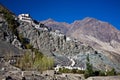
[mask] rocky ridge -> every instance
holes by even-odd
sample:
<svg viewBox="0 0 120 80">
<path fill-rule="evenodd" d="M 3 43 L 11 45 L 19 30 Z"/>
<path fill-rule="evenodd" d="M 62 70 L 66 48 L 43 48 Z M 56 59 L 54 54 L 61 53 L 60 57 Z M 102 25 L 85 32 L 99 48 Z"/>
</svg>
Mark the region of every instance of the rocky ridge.
<svg viewBox="0 0 120 80">
<path fill-rule="evenodd" d="M 119 54 L 120 52 L 119 47 L 120 49 L 120 31 L 114 28 L 114 26 L 113 26 L 109 23 L 98 20 L 94 18 L 86 17 L 88 18 L 84 18 L 83 20 L 77 20 L 70 24 L 67 24 L 63 26 L 61 26 L 59 25 L 63 24 L 58 22 L 55 24 L 56 21 L 51 20 L 53 21 L 52 22 L 48 20 L 42 21 L 44 24 L 49 26 L 49 24 L 52 28 L 52 26 L 56 25 L 56 29 L 62 30 L 60 31 L 64 33 L 68 36 L 76 39 L 84 43 L 89 45 L 98 50 L 108 51 L 113 52 Z M 63 32 L 64 28 L 66 28 L 68 28 L 64 30 L 66 31 L 64 31 Z M 62 27 L 63 27 L 64 27 L 63 29 Z M 70 27 L 67 27 L 68 26 Z"/>
<path fill-rule="evenodd" d="M 115 54 L 113 55 L 112 53 L 104 51 L 97 51 L 91 47 L 82 43 L 82 42 L 77 40 L 73 38 L 73 40 L 71 37 L 71 40 L 67 41 L 67 36 L 66 36 L 58 31 L 45 31 L 40 29 L 36 29 L 35 27 L 28 23 L 22 22 L 20 26 L 18 27 L 18 31 L 26 37 L 30 42 L 30 44 L 32 44 L 34 48 L 36 48 L 43 52 L 43 53 L 47 55 L 52 56 L 55 58 L 56 64 L 65 65 L 69 66 L 70 65 L 70 61 L 68 57 L 70 57 L 75 60 L 75 65 L 73 66 L 85 68 L 86 61 L 86 57 L 89 53 L 90 59 L 90 61 L 94 68 L 95 69 L 103 70 L 115 68 L 117 72 L 118 70 L 118 73 L 120 69 L 119 65 L 119 60 L 115 58 L 117 58 L 120 57 L 120 55 Z"/>
<path fill-rule="evenodd" d="M 114 52 L 119 54 L 120 50 L 119 52 L 120 44 L 120 31 L 116 29 L 110 24 L 106 22 L 101 21 L 93 18 L 86 18 L 81 21 L 74 21 L 76 22 L 72 23 L 72 25 L 71 29 L 66 33 L 72 37 L 76 38 L 76 39 L 80 40 L 85 43 L 88 44 L 93 47 L 100 50 L 102 49 L 102 50 Z"/>
<path fill-rule="evenodd" d="M 66 35 L 72 38 L 76 39 L 81 42 L 90 46 L 96 50 L 97 51 L 104 54 L 106 56 L 113 61 L 117 60 L 115 61 L 119 62 L 120 61 L 115 59 L 120 55 L 119 53 L 120 53 L 119 47 L 120 49 L 120 31 L 115 28 L 109 23 L 98 20 L 94 18 L 86 17 L 88 18 L 86 18 L 82 20 L 77 20 L 70 24 L 66 25 L 66 26 L 70 26 L 67 28 Z M 49 23 L 47 20 L 47 25 L 51 25 L 52 27 L 52 23 Z M 61 28 L 61 29 L 63 28 L 59 26 L 55 26 Z M 45 19 L 44 24 L 46 21 Z"/>
<path fill-rule="evenodd" d="M 65 33 L 69 30 L 70 26 L 68 23 L 64 22 L 58 22 L 50 18 L 48 19 L 43 21 L 39 21 L 49 27 L 53 30 L 60 30 L 62 33 L 67 34 Z"/>
<path fill-rule="evenodd" d="M 2 57 L 9 53 L 11 53 L 16 54 L 16 55 L 21 53 L 22 51 L 18 49 L 18 48 L 17 44 L 15 48 L 14 44 L 15 45 L 14 41 L 15 43 L 16 41 L 15 40 L 15 36 L 11 29 L 10 30 L 8 22 L 5 18 L 5 14 L 1 11 L 4 10 L 9 12 L 8 9 L 4 8 L 1 4 L 0 6 L 0 57 Z M 8 14 L 13 15 L 11 12 Z M 19 44 L 21 43 L 17 40 L 17 41 Z M 14 15 L 13 17 L 15 17 Z"/>
</svg>

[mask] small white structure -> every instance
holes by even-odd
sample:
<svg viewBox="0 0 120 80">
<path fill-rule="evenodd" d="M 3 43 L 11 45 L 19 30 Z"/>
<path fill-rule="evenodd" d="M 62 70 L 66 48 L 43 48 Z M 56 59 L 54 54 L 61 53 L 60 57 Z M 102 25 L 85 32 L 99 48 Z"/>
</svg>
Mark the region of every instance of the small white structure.
<svg viewBox="0 0 120 80">
<path fill-rule="evenodd" d="M 71 41 L 71 39 L 72 38 L 68 37 L 67 36 L 66 41 Z"/>
<path fill-rule="evenodd" d="M 47 28 L 35 27 L 36 29 L 44 31 L 48 31 L 48 29 Z"/>
<path fill-rule="evenodd" d="M 58 30 L 55 30 L 56 35 L 57 34 L 58 34 L 62 33 Z"/>
<path fill-rule="evenodd" d="M 4 66 L 1 70 L 2 71 L 6 70 L 5 69 Z"/>
<path fill-rule="evenodd" d="M 60 68 L 65 68 L 70 70 L 74 69 L 81 70 L 85 70 L 85 67 L 83 66 L 79 67 L 75 67 L 75 63 L 74 59 L 73 59 L 70 57 L 68 57 L 72 63 L 71 64 L 70 66 L 62 66 L 58 65 L 54 68 L 56 72 L 58 72 Z"/>
<path fill-rule="evenodd" d="M 32 26 L 33 26 L 37 29 L 39 30 L 48 31 L 48 28 L 46 27 L 40 27 L 41 23 L 36 23 L 34 22 L 29 14 L 20 14 L 19 16 L 18 14 L 18 19 L 21 21 L 27 22 L 32 24 Z"/>
<path fill-rule="evenodd" d="M 23 70 L 21 74 L 22 76 L 23 77 L 24 77 L 24 73 Z"/>
<path fill-rule="evenodd" d="M 63 34 L 58 30 L 54 30 L 56 31 L 51 31 L 50 34 L 52 34 L 52 35 L 61 37 L 65 35 Z"/>
<path fill-rule="evenodd" d="M 72 63 L 71 62 L 71 66 L 74 66 L 75 64 L 75 62 L 72 58 L 70 59 Z"/>
<path fill-rule="evenodd" d="M 72 70 L 72 69 L 85 70 L 85 68 L 83 67 L 79 67 L 67 66 L 62 66 L 58 65 L 54 68 L 56 72 L 58 72 L 60 68 L 64 68 Z"/>
<path fill-rule="evenodd" d="M 45 31 L 49 31 L 48 30 L 46 27 L 42 29 Z"/>
<path fill-rule="evenodd" d="M 58 65 L 54 68 L 57 73 L 61 67 L 62 66 Z"/>
<path fill-rule="evenodd" d="M 41 23 L 37 24 L 32 21 L 32 25 L 37 29 L 39 30 L 48 31 L 48 28 L 46 27 L 40 27 Z"/>
<path fill-rule="evenodd" d="M 32 20 L 32 19 L 29 14 L 20 14 L 18 17 L 18 19 L 22 21 L 29 22 L 29 24 Z"/>
</svg>

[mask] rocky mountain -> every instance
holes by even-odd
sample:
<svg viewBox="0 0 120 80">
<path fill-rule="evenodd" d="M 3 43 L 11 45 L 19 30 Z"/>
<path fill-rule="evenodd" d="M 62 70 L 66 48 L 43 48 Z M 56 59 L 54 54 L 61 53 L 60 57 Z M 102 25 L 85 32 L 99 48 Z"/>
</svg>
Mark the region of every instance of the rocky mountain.
<svg viewBox="0 0 120 80">
<path fill-rule="evenodd" d="M 66 34 L 66 33 L 69 29 L 70 25 L 68 23 L 62 22 L 58 22 L 50 18 L 48 19 L 40 22 L 47 26 L 51 28 L 53 30 L 59 30 L 63 33 Z"/>
<path fill-rule="evenodd" d="M 97 51 L 93 48 L 85 44 L 84 44 L 80 41 L 73 38 L 70 38 L 70 40 L 68 40 L 68 37 L 58 31 L 47 31 L 40 28 L 41 29 L 36 29 L 35 27 L 30 24 L 25 22 L 21 22 L 22 26 L 21 24 L 18 28 L 19 33 L 22 34 L 23 34 L 23 36 L 27 38 L 31 45 L 33 45 L 33 47 L 38 49 L 48 56 L 52 56 L 55 60 L 56 64 L 67 66 L 70 66 L 71 62 L 69 58 L 69 57 L 73 59 L 75 62 L 74 66 L 76 67 L 80 67 L 85 69 L 86 59 L 87 55 L 89 54 L 91 64 L 93 64 L 94 69 L 98 69 L 103 70 L 114 68 L 117 70 L 115 71 L 119 71 L 120 67 L 119 68 L 120 64 L 119 65 L 120 60 L 119 59 L 120 55 L 116 54 L 114 54 L 111 52 L 104 51 L 98 50 Z"/>
<path fill-rule="evenodd" d="M 15 37 L 18 37 L 18 34 L 23 36 L 21 37 L 23 38 L 35 48 L 42 52 L 45 55 L 50 56 L 54 58 L 56 64 L 66 66 L 70 66 L 72 62 L 71 59 L 75 62 L 73 66 L 75 67 L 79 67 L 85 69 L 86 67 L 86 58 L 89 54 L 90 62 L 93 65 L 94 69 L 105 70 L 103 71 L 108 70 L 114 68 L 118 73 L 120 70 L 120 59 L 119 61 L 120 56 L 119 54 L 115 54 L 120 50 L 118 50 L 119 46 L 119 39 L 120 39 L 119 35 L 119 31 L 112 27 L 110 24 L 102 22 L 98 20 L 91 18 L 87 18 L 83 20 L 79 21 L 75 21 L 75 22 L 71 24 L 63 23 L 62 22 L 60 23 L 53 20 L 49 19 L 45 21 L 42 21 L 38 24 L 37 24 L 32 21 L 31 22 L 31 18 L 27 17 L 27 20 L 24 20 L 16 19 L 15 15 L 11 18 L 9 19 L 8 18 L 8 17 L 3 16 L 7 13 L 3 13 L 3 11 L 0 12 L 2 13 L 0 17 L 1 19 L 0 26 L 1 32 L 1 42 L 5 41 L 4 42 L 7 44 L 7 42 L 12 46 L 16 47 L 18 50 L 16 52 L 20 50 L 19 47 L 21 42 L 23 41 L 19 41 L 21 40 Z M 5 45 L 1 43 L 0 46 L 5 46 Z M 9 22 L 10 19 L 12 19 L 13 22 Z M 113 47 L 110 45 L 113 45 L 114 42 L 114 47 Z M 19 24 L 18 26 L 16 23 L 16 22 Z M 43 24 L 45 25 L 41 25 L 41 23 Z M 49 27 L 51 28 L 49 31 Z M 105 46 L 109 46 L 109 48 L 107 47 Z M 102 48 L 104 47 L 105 49 Z M 118 48 L 113 48 L 116 47 Z M 110 51 L 109 49 L 110 47 Z"/>
<path fill-rule="evenodd" d="M 120 52 L 120 31 L 115 28 L 115 27 L 110 24 L 106 22 L 101 21 L 94 18 L 86 17 L 88 18 L 86 18 L 82 20 L 77 20 L 75 21 L 71 24 L 67 24 L 63 26 L 60 24 L 62 23 L 56 23 L 56 29 L 61 29 L 62 32 L 67 34 L 66 35 L 81 42 L 90 46 L 99 52 L 103 54 L 108 57 L 108 59 L 112 60 L 113 62 L 116 58 L 117 60 L 115 61 L 119 61 L 118 57 Z M 46 20 L 42 22 L 46 23 L 44 22 L 50 23 L 48 24 L 44 24 L 49 26 L 51 26 L 51 27 L 55 25 L 53 24 L 55 21 L 52 20 L 52 22 L 48 20 Z M 65 28 L 68 28 L 64 31 L 63 32 L 64 29 Z M 79 57 L 79 60 L 83 58 L 82 56 L 80 59 Z M 104 61 L 109 61 L 110 60 L 106 60 Z M 98 64 L 100 61 L 99 59 Z M 104 64 L 109 63 L 107 62 Z M 95 65 L 97 64 L 92 63 Z M 96 59 L 95 61 L 97 62 Z M 63 29 L 62 27 L 63 27 L 64 27 Z M 67 27 L 68 26 L 70 27 Z M 81 54 L 81 51 L 80 52 Z"/>
<path fill-rule="evenodd" d="M 54 28 L 62 31 L 60 32 L 66 33 L 67 36 L 74 38 L 82 42 L 91 46 L 96 49 L 101 50 L 107 51 L 114 52 L 119 54 L 120 52 L 119 47 L 120 49 L 120 31 L 115 28 L 115 27 L 110 24 L 106 22 L 101 21 L 94 18 L 86 17 L 88 18 L 86 18 L 82 20 L 77 20 L 70 24 L 67 24 L 63 26 L 64 25 L 60 25 L 62 24 L 58 22 L 56 24 L 56 28 Z M 53 23 L 56 22 L 52 20 L 52 21 L 51 23 L 51 20 L 47 20 L 43 21 L 43 22 L 48 24 L 44 24 L 50 26 L 53 28 L 54 24 Z M 64 29 L 65 28 L 67 29 Z"/>
<path fill-rule="evenodd" d="M 120 45 L 120 31 L 116 29 L 110 24 L 106 22 L 101 21 L 93 18 L 86 18 L 80 21 L 75 21 L 75 22 L 71 24 L 71 27 L 67 33 L 67 35 L 68 35 L 77 39 L 85 43 L 86 43 L 91 46 L 97 49 L 115 52 L 116 53 L 120 53 L 120 49 L 119 51 Z"/>
</svg>

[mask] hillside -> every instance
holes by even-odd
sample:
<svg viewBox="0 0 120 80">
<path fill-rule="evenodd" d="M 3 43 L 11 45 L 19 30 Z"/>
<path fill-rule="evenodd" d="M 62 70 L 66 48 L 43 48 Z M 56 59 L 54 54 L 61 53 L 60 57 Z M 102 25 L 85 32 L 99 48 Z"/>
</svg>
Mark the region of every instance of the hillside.
<svg viewBox="0 0 120 80">
<path fill-rule="evenodd" d="M 76 39 L 84 43 L 89 45 L 98 50 L 108 51 L 119 54 L 120 52 L 119 47 L 120 49 L 120 31 L 118 30 L 113 26 L 109 23 L 98 20 L 94 18 L 87 17 L 87 18 L 82 19 L 84 20 L 77 20 L 70 24 L 67 24 L 63 26 L 60 24 L 64 24 L 60 22 L 59 24 L 59 22 L 55 23 L 55 21 L 52 21 L 52 22 L 48 20 L 42 21 L 44 24 L 49 26 L 50 25 L 51 27 L 55 25 L 56 25 L 56 29 L 57 29 L 64 33 L 68 36 L 72 38 Z"/>
<path fill-rule="evenodd" d="M 69 61 L 68 57 L 70 57 L 75 60 L 75 63 L 77 64 L 73 65 L 77 67 L 81 67 L 85 68 L 86 61 L 86 57 L 89 53 L 91 63 L 92 63 L 95 69 L 105 70 L 106 68 L 107 67 L 112 68 L 114 67 L 118 72 L 119 70 L 119 59 L 120 55 L 116 54 L 113 54 L 112 52 L 97 50 L 97 54 L 95 49 L 85 44 L 83 44 L 84 42 L 77 40 L 76 40 L 73 38 L 70 39 L 72 40 L 67 40 L 68 37 L 61 33 L 58 32 L 60 31 L 53 31 L 55 30 L 51 31 L 45 31 L 40 29 L 36 29 L 35 27 L 30 24 L 23 22 L 22 25 L 18 26 L 20 27 L 18 28 L 20 33 L 30 41 L 30 45 L 31 43 L 35 49 L 36 48 L 43 52 L 43 53 L 47 55 L 52 56 L 59 62 L 56 62 L 62 65 L 67 65 L 65 64 L 69 65 Z M 65 57 L 67 58 L 64 58 Z M 60 63 L 61 62 L 63 63 Z"/>
<path fill-rule="evenodd" d="M 106 22 L 101 21 L 93 18 L 86 18 L 80 21 L 74 21 L 76 22 L 72 23 L 71 28 L 67 33 L 67 35 L 68 35 L 77 39 L 85 43 L 86 43 L 91 46 L 95 48 L 101 50 L 102 48 L 102 50 L 114 52 L 119 54 L 120 52 L 119 47 L 120 49 L 120 31 L 116 29 L 110 24 Z"/>
<path fill-rule="evenodd" d="M 106 49 L 103 50 L 103 45 L 102 44 L 106 43 L 106 45 L 112 41 L 115 41 L 119 43 L 119 35 L 118 37 L 119 31 L 109 24 L 104 22 L 102 22 L 93 18 L 86 18 L 80 21 L 76 21 L 73 23 L 72 24 L 62 23 L 57 22 L 51 19 L 48 19 L 48 20 L 35 23 L 34 21 L 31 21 L 32 19 L 30 16 L 30 22 L 29 20 L 22 21 L 18 19 L 15 21 L 13 22 L 17 22 L 19 24 L 15 29 L 14 27 L 13 32 L 10 28 L 11 34 L 10 40 L 9 39 L 5 39 L 8 37 L 6 35 L 5 38 L 4 42 L 6 40 L 10 41 L 11 44 L 15 39 L 14 40 L 14 36 L 16 36 L 19 38 L 21 38 L 17 35 L 22 35 L 23 39 L 32 45 L 34 49 L 35 48 L 38 49 L 46 55 L 51 56 L 55 58 L 56 65 L 59 64 L 63 65 L 67 65 L 69 66 L 71 62 L 70 63 L 69 57 L 73 58 L 74 59 L 76 64 L 74 66 L 78 67 L 82 67 L 85 68 L 86 61 L 86 57 L 89 53 L 90 57 L 90 60 L 93 65 L 95 69 L 105 70 L 106 68 L 106 66 L 110 68 L 115 68 L 118 72 L 119 70 L 119 54 L 115 54 L 118 52 L 111 49 L 110 50 L 105 46 Z M 16 44 L 12 44 L 19 48 L 20 48 L 20 44 L 19 46 L 18 44 L 20 39 L 17 40 L 18 43 Z M 23 44 L 23 43 L 25 43 L 20 41 L 22 44 L 21 46 L 24 49 L 26 45 Z M 63 30 L 63 33 L 62 32 L 58 30 L 59 29 Z M 8 25 L 13 23 L 11 23 L 9 21 Z M 14 25 L 10 26 L 12 27 L 16 26 Z M 39 25 L 40 25 L 40 27 L 36 27 Z M 16 29 L 17 33 L 15 32 L 14 32 Z M 106 30 L 110 30 L 108 31 L 106 33 Z M 119 45 L 116 43 L 118 46 L 119 49 Z M 5 31 L 9 31 L 9 29 Z M 64 27 L 65 25 L 65 28 L 61 28 Z M 67 35 L 63 34 L 64 33 L 67 33 L 65 34 Z M 67 37 L 70 36 L 71 38 Z M 51 28 L 51 29 L 49 28 L 50 26 Z M 99 41 L 98 43 L 96 42 Z M 102 48 L 99 47 L 101 47 L 102 45 Z M 116 32 L 116 36 L 115 34 Z M 96 53 L 97 51 L 97 55 Z"/>
<path fill-rule="evenodd" d="M 49 27 L 53 30 L 60 30 L 62 33 L 67 34 L 65 33 L 69 30 L 70 26 L 68 23 L 62 22 L 58 22 L 50 18 L 48 19 L 43 21 L 39 21 Z"/>
<path fill-rule="evenodd" d="M 14 17 L 15 19 L 15 15 L 6 8 L 4 6 L 0 5 L 0 54 L 1 58 L 4 54 L 4 56 L 10 53 L 17 54 L 15 55 L 22 53 L 22 51 L 14 46 L 14 43 L 12 46 L 12 42 L 13 42 L 15 37 L 13 37 L 17 34 L 15 34 L 17 29 L 16 28 L 18 24 L 17 21 L 15 21 Z"/>
<path fill-rule="evenodd" d="M 86 18 L 82 20 L 75 21 L 71 24 L 70 24 L 63 22 L 58 22 L 51 19 L 39 22 L 32 19 L 32 17 L 28 14 L 21 14 L 18 16 L 16 16 L 3 6 L 0 6 L 0 56 L 4 57 L 3 56 L 3 55 L 13 53 L 18 55 L 22 53 L 22 55 L 24 51 L 30 51 L 32 54 L 32 60 L 33 58 L 33 51 L 36 50 L 36 52 L 40 53 L 48 57 L 52 57 L 53 58 L 55 63 L 54 66 L 58 66 L 59 65 L 63 67 L 79 68 L 81 70 L 86 70 L 87 66 L 86 67 L 87 59 L 89 57 L 89 61 L 93 68 L 93 70 L 109 71 L 113 69 L 117 72 L 119 73 L 120 71 L 120 49 L 119 51 L 120 45 L 120 31 L 114 28 L 111 24 L 92 18 Z M 23 58 L 23 62 L 25 62 Z M 45 62 L 47 61 L 42 61 Z"/>
</svg>

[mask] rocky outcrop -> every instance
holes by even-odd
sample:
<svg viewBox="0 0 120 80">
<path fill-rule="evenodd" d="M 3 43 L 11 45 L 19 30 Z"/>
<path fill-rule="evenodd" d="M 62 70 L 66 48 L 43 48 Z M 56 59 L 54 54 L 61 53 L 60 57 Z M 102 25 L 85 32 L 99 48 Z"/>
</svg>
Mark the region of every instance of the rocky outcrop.
<svg viewBox="0 0 120 80">
<path fill-rule="evenodd" d="M 21 49 L 22 49 L 22 45 L 18 39 L 17 40 L 17 36 L 14 36 L 14 38 L 12 42 L 12 46 L 13 45 L 18 48 Z"/>
<path fill-rule="evenodd" d="M 72 22 L 71 29 L 67 32 L 67 36 L 68 35 L 82 41 L 82 42 L 86 43 L 91 46 L 97 49 L 107 50 L 109 51 L 114 50 L 112 51 L 118 53 L 120 52 L 119 50 L 120 40 L 119 36 L 120 38 L 119 32 L 120 34 L 120 31 L 119 31 L 113 27 L 113 26 L 106 22 L 103 22 L 99 20 L 92 18 L 88 18 L 90 17 L 86 18 L 80 21 L 79 20 L 74 22 L 73 24 Z M 117 43 L 119 44 L 116 44 Z"/>
<path fill-rule="evenodd" d="M 22 55 L 20 54 L 24 52 L 13 45 L 11 45 L 11 44 L 4 41 L 1 41 L 0 39 L 0 57 L 4 57 L 9 54 L 12 55 L 19 55 L 17 56 Z"/>
<path fill-rule="evenodd" d="M 5 18 L 5 16 L 9 17 L 11 16 L 8 16 L 7 12 L 6 14 L 2 11 L 8 11 L 9 15 L 13 16 L 12 15 L 14 16 L 10 11 L 1 5 L 0 6 L 0 57 L 6 56 L 8 54 L 13 54 L 18 55 L 23 52 L 17 48 L 18 42 L 20 43 L 18 39 L 16 37 L 16 41 L 14 37 L 15 35 L 12 30 L 11 30 L 9 25 L 8 22 L 9 19 Z M 16 42 L 17 40 L 17 44 Z"/>
<path fill-rule="evenodd" d="M 24 22 L 22 22 L 18 29 L 19 33 L 24 35 L 23 36 L 34 46 L 32 47 L 39 49 L 41 51 L 46 55 L 54 57 L 56 64 L 66 65 L 70 66 L 71 64 L 71 62 L 69 58 L 67 57 L 70 57 L 75 60 L 75 63 L 77 63 L 73 66 L 84 68 L 86 68 L 86 58 L 89 53 L 89 55 L 91 64 L 93 65 L 94 69 L 98 69 L 103 70 L 115 68 L 118 72 L 120 69 L 120 67 L 119 60 L 116 60 L 116 57 L 120 57 L 120 56 L 115 54 L 114 56 L 108 52 L 102 51 L 96 51 L 91 47 L 82 43 L 83 42 L 78 41 L 73 38 L 74 39 L 67 40 L 67 36 L 66 36 L 58 31 L 46 31 L 42 29 L 37 29 L 32 25 L 28 23 Z M 109 57 L 111 56 L 112 58 Z"/>
<path fill-rule="evenodd" d="M 8 24 L 4 18 L 3 17 L 1 13 L 0 15 L 0 40 L 2 40 L 10 43 L 13 39 L 13 35 L 9 28 L 8 29 Z"/>
<path fill-rule="evenodd" d="M 106 51 L 111 51 L 119 54 L 120 52 L 119 48 L 120 46 L 119 47 L 120 43 L 120 31 L 114 28 L 115 27 L 110 24 L 106 22 L 101 21 L 94 18 L 86 17 L 88 18 L 86 18 L 82 20 L 77 20 L 70 24 L 61 25 L 64 23 L 54 21 L 54 20 L 49 19 L 41 22 L 48 26 L 50 26 L 53 30 L 54 28 L 54 27 L 67 35 L 68 36 L 76 39 L 82 42 L 91 46 L 96 49 Z"/>
<path fill-rule="evenodd" d="M 111 41 L 113 39 L 119 41 L 118 37 L 117 36 L 118 30 L 116 30 L 113 26 L 106 22 L 103 22 L 99 20 L 92 18 L 88 18 L 90 17 L 86 18 L 80 21 L 81 20 L 75 21 L 74 24 L 73 22 L 71 26 L 72 26 L 70 30 L 70 32 L 71 34 L 71 31 L 78 32 L 78 30 L 80 34 L 81 33 L 85 35 L 89 35 L 94 37 L 102 41 L 107 42 Z M 76 34 L 75 36 L 77 36 Z"/>
</svg>

